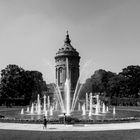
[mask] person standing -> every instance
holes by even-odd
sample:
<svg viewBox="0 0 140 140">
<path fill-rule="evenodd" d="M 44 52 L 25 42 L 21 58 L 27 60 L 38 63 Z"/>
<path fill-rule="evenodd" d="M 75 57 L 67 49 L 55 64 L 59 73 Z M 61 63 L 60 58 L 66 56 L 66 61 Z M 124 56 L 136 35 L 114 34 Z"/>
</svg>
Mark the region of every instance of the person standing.
<svg viewBox="0 0 140 140">
<path fill-rule="evenodd" d="M 44 115 L 43 122 L 43 129 L 46 129 L 47 127 L 47 120 L 45 116 Z"/>
<path fill-rule="evenodd" d="M 66 124 L 66 113 L 64 113 L 64 124 Z"/>
</svg>

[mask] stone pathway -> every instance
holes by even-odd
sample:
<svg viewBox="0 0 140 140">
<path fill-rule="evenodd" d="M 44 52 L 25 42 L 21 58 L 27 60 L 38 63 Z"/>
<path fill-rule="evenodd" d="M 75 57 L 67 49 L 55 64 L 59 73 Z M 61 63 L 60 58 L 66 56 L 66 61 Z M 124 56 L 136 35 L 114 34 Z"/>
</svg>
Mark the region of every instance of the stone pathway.
<svg viewBox="0 0 140 140">
<path fill-rule="evenodd" d="M 71 125 L 55 124 L 48 124 L 47 129 L 48 130 L 43 129 L 43 125 L 41 124 L 28 124 L 12 123 L 0 123 L 0 129 L 7 130 L 21 130 L 38 131 L 99 131 L 116 130 L 127 130 L 136 129 L 140 129 L 140 122 L 134 122 L 130 123 L 123 123 L 107 124 L 89 124 L 81 125 L 83 124 L 79 125 L 75 124 L 76 125 Z"/>
</svg>

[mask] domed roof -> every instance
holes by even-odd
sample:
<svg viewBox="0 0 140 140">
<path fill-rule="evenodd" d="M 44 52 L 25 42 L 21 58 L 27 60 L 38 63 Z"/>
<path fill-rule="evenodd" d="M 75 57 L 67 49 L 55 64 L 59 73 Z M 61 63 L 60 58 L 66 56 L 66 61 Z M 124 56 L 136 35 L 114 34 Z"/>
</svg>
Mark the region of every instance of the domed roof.
<svg viewBox="0 0 140 140">
<path fill-rule="evenodd" d="M 71 41 L 69 37 L 68 31 L 67 30 L 66 38 L 65 38 L 63 47 L 59 49 L 57 53 L 56 52 L 56 57 L 59 56 L 67 56 L 69 55 L 72 56 L 70 55 L 75 56 L 79 56 L 79 53 L 75 50 L 77 49 L 73 48 L 72 44 L 71 46 Z"/>
</svg>

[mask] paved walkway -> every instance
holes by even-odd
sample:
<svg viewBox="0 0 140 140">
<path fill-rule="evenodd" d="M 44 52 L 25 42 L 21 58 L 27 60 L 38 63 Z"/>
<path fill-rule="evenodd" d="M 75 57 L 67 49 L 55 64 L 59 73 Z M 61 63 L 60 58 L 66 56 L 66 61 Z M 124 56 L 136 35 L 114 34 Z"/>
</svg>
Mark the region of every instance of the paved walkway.
<svg viewBox="0 0 140 140">
<path fill-rule="evenodd" d="M 100 131 L 113 130 L 125 130 L 136 129 L 140 129 L 140 122 L 134 122 L 130 123 L 123 123 L 107 124 L 95 124 L 75 125 L 77 124 L 73 125 L 69 125 L 57 124 L 48 124 L 47 129 L 47 131 Z M 46 131 L 46 130 L 43 129 L 43 125 L 41 124 L 28 124 L 12 123 L 0 123 L 0 129 L 7 130 L 22 130 L 39 131 Z"/>
</svg>

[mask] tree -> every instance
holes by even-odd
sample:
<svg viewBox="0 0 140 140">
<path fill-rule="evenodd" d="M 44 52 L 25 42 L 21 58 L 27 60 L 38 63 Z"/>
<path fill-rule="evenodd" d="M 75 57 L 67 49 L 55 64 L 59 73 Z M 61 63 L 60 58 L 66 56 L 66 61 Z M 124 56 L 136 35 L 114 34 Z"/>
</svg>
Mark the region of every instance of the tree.
<svg viewBox="0 0 140 140">
<path fill-rule="evenodd" d="M 124 76 L 120 75 L 115 75 L 115 76 L 109 79 L 108 84 L 108 89 L 107 96 L 112 98 L 113 97 L 121 97 L 119 98 L 126 96 L 124 93 L 125 93 L 126 87 L 127 86 L 126 83 L 126 78 Z"/>
<path fill-rule="evenodd" d="M 86 91 L 88 93 L 92 92 L 93 93 L 104 93 L 104 97 L 107 93 L 108 91 L 108 83 L 110 79 L 111 78 L 115 76 L 116 74 L 112 72 L 103 70 L 102 69 L 98 69 L 100 70 L 95 71 L 93 75 L 92 74 L 91 78 L 87 79 L 85 83 L 82 88 L 81 93 L 82 95 L 80 96 L 85 97 L 85 96 Z"/>
<path fill-rule="evenodd" d="M 100 70 L 95 71 L 94 75 L 91 77 L 93 82 L 92 81 L 93 85 L 92 83 L 93 89 L 92 87 L 93 91 L 91 92 L 95 92 L 106 93 L 108 88 L 108 83 L 110 79 L 111 78 L 115 76 L 116 74 L 112 72 L 103 70 L 102 69 L 98 69 Z M 98 90 L 94 90 L 94 86 L 95 88 Z"/>
<path fill-rule="evenodd" d="M 35 101 L 33 100 L 37 99 L 37 94 L 39 94 L 41 95 L 44 90 L 47 90 L 47 86 L 45 81 L 43 80 L 42 73 L 41 73 L 37 71 L 26 71 L 22 68 L 16 65 L 8 65 L 6 68 L 1 71 L 1 79 L 0 90 L 1 98 L 6 99 L 22 98 L 22 99 L 30 101 Z"/>
<path fill-rule="evenodd" d="M 128 97 L 133 97 L 137 98 L 139 96 L 138 94 L 140 90 L 140 66 L 136 65 L 137 66 L 130 65 L 132 66 L 128 66 L 128 67 L 123 69 L 122 72 L 119 73 L 119 75 L 121 75 L 125 78 L 126 82 L 125 85 L 126 83 L 125 95 L 126 93 Z"/>
<path fill-rule="evenodd" d="M 5 98 L 14 98 L 21 97 L 22 95 L 22 93 L 20 91 L 20 86 L 19 86 L 21 82 L 21 80 L 20 80 L 22 76 L 23 72 L 24 74 L 24 69 L 19 67 L 16 65 L 8 65 L 6 68 L 1 71 L 1 81 L 0 92 L 2 97 Z"/>
<path fill-rule="evenodd" d="M 31 90 L 32 95 L 31 98 L 33 102 L 36 98 L 37 100 L 37 96 L 38 94 L 42 95 L 42 92 L 46 90 L 47 90 L 47 86 L 45 81 L 43 80 L 42 73 L 41 73 L 37 71 L 28 71 L 27 73 L 29 74 L 31 79 L 31 83 L 32 91 Z"/>
</svg>

